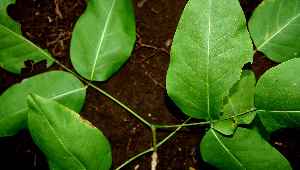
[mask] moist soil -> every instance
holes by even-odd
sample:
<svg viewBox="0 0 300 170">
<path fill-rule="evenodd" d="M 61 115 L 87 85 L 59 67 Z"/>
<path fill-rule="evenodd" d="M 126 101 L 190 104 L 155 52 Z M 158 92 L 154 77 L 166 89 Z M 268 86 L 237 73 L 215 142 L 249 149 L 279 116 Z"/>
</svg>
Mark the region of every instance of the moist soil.
<svg viewBox="0 0 300 170">
<path fill-rule="evenodd" d="M 167 95 L 165 85 L 165 79 L 169 63 L 171 44 L 179 19 L 188 0 L 171 0 L 153 1 L 133 0 L 136 22 L 137 40 L 131 56 L 121 69 L 106 82 L 93 83 L 122 102 L 152 124 L 165 125 L 181 124 L 187 117 L 176 106 Z M 23 35 L 31 41 L 42 48 L 46 49 L 58 60 L 66 66 L 74 71 L 71 64 L 69 53 L 72 31 L 77 20 L 85 10 L 87 2 L 83 0 L 17 0 L 16 4 L 8 6 L 8 13 L 13 19 L 21 24 Z M 149 128 L 121 107 L 92 88 L 88 88 L 85 104 L 80 114 L 102 131 L 109 141 L 111 146 L 113 161 L 111 169 L 115 169 L 130 158 L 152 147 L 152 134 Z M 205 126 L 194 126 L 183 128 L 170 139 L 158 148 L 159 163 L 157 169 L 161 170 L 170 169 L 213 169 L 213 167 L 207 164 L 202 160 L 199 150 L 200 143 L 205 133 Z M 31 138 L 28 130 L 24 130 L 13 136 L 0 138 L 0 159 L 1 169 L 49 169 L 47 161 L 41 150 L 36 146 Z M 297 137 L 298 132 L 293 130 L 280 130 L 272 134 L 270 143 L 288 159 L 294 169 L 299 169 L 300 156 L 299 149 L 300 145 Z M 51 70 L 64 70 L 59 66 L 55 64 L 46 69 L 46 62 L 34 63 L 28 60 L 25 67 L 20 75 L 12 74 L 0 68 L 1 82 L 1 94 L 8 88 L 26 78 Z M 246 64 L 244 68 L 252 69 L 257 79 L 268 69 L 278 64 L 270 60 L 260 52 L 256 52 L 254 56 L 254 62 Z M 149 153 L 132 162 L 122 169 L 150 169 L 151 159 L 151 154 Z M 239 0 L 248 21 L 252 13 L 261 0 Z M 175 129 L 165 129 L 157 131 L 157 140 L 160 141 Z M 190 122 L 199 122 L 195 119 Z"/>
</svg>

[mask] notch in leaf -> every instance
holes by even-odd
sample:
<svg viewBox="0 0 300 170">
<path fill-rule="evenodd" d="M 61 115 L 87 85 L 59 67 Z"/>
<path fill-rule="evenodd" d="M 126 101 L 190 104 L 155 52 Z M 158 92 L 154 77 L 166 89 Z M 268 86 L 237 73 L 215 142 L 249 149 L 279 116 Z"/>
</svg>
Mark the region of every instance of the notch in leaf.
<svg viewBox="0 0 300 170">
<path fill-rule="evenodd" d="M 25 67 L 24 62 L 28 60 L 33 60 L 34 62 L 38 62 L 43 60 L 47 60 L 47 67 L 51 66 L 55 60 L 48 51 L 40 48 L 34 44 L 24 37 L 22 35 L 20 24 L 10 18 L 7 13 L 6 9 L 8 5 L 15 2 L 15 0 L 1 0 L 0 5 L 0 66 L 4 69 L 13 73 L 17 74 L 21 74 L 21 69 Z"/>
</svg>

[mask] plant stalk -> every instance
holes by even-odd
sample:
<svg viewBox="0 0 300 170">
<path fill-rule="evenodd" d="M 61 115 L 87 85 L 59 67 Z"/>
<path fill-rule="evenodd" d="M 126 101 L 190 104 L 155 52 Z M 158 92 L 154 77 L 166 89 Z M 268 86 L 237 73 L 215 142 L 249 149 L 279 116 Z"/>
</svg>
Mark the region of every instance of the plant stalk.
<svg viewBox="0 0 300 170">
<path fill-rule="evenodd" d="M 156 129 L 154 125 L 152 125 L 151 130 L 152 130 L 153 140 L 153 149 L 154 149 L 153 153 L 151 157 L 152 159 L 151 166 L 151 170 L 156 170 L 158 156 L 157 152 L 156 139 Z"/>
<path fill-rule="evenodd" d="M 190 117 L 182 124 L 174 131 L 164 139 L 156 145 L 158 149 L 159 145 L 160 146 L 170 138 L 178 131 L 187 123 L 185 122 L 187 122 L 193 117 Z"/>
<path fill-rule="evenodd" d="M 56 63 L 66 70 L 72 74 L 76 77 L 78 78 L 87 84 L 89 84 L 89 82 L 74 72 L 65 66 L 57 60 L 55 60 L 55 64 Z"/>
<path fill-rule="evenodd" d="M 197 125 L 210 124 L 210 122 L 199 122 L 197 123 L 186 124 L 176 125 L 155 125 L 155 128 L 159 129 L 160 128 L 172 128 L 184 126 L 193 126 Z"/>
<path fill-rule="evenodd" d="M 151 147 L 151 148 L 135 156 L 124 163 L 115 170 L 117 170 L 121 169 L 123 167 L 128 164 L 132 161 L 141 156 L 149 152 L 154 151 L 155 151 L 154 147 Z M 174 131 L 164 139 L 156 145 L 156 149 L 160 146 L 170 138 L 186 124 L 186 122 L 187 122 L 192 118 L 190 117 L 182 124 Z M 152 128 L 154 126 L 151 126 L 151 130 Z M 155 139 L 156 141 L 156 136 Z"/>
<path fill-rule="evenodd" d="M 210 120 L 212 121 L 201 122 L 188 124 L 174 125 L 155 125 L 156 130 L 157 129 L 162 128 L 172 128 L 184 126 L 193 126 L 198 125 L 209 124 L 213 123 L 217 121 L 222 121 L 220 120 Z M 234 116 L 229 117 L 225 119 L 221 119 L 224 120 L 225 120 L 237 117 L 238 116 L 239 116 L 255 111 L 257 111 L 256 108 L 251 108 L 250 110 L 236 115 Z"/>
<path fill-rule="evenodd" d="M 145 124 L 150 128 L 152 128 L 152 124 L 151 124 L 141 117 L 136 113 L 129 108 L 118 100 L 113 97 L 101 89 L 96 86 L 92 84 L 89 84 L 89 85 L 103 94 L 118 104 L 132 114 L 141 121 Z"/>
<path fill-rule="evenodd" d="M 118 170 L 120 169 L 132 161 L 141 156 L 154 150 L 152 149 L 154 148 L 151 148 L 133 157 L 127 161 L 117 168 L 115 169 Z"/>
<path fill-rule="evenodd" d="M 151 124 L 141 117 L 136 113 L 119 101 L 101 89 L 94 85 L 90 82 L 86 80 L 68 68 L 59 62 L 60 61 L 55 60 L 55 64 L 56 63 L 75 76 L 90 86 L 97 90 L 101 93 L 103 94 L 118 104 L 132 114 L 141 121 L 145 124 L 150 128 L 152 128 L 152 124 Z"/>
</svg>

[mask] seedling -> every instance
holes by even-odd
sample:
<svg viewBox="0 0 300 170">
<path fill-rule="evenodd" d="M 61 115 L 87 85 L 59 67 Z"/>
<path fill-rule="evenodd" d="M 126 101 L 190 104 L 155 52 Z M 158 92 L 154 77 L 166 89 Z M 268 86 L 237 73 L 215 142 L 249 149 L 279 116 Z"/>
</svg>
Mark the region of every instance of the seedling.
<svg viewBox="0 0 300 170">
<path fill-rule="evenodd" d="M 282 128 L 299 128 L 300 99 L 300 75 L 299 42 L 297 38 L 299 27 L 299 5 L 293 1 L 265 0 L 255 11 L 249 22 L 249 29 L 257 49 L 263 52 L 271 59 L 277 62 L 285 62 L 267 71 L 256 84 L 254 74 L 249 70 L 242 70 L 243 65 L 253 60 L 253 48 L 243 12 L 237 1 L 221 0 L 190 0 L 184 10 L 175 34 L 170 55 L 171 59 L 167 75 L 167 91 L 169 96 L 180 109 L 190 117 L 182 125 L 152 125 L 122 103 L 94 85 L 92 81 L 104 81 L 111 77 L 130 56 L 135 39 L 135 25 L 132 5 L 131 1 L 125 0 L 103 1 L 90 0 L 87 9 L 78 21 L 74 29 L 70 49 L 71 61 L 77 73 L 72 71 L 55 59 L 45 50 L 40 49 L 22 36 L 20 26 L 6 15 L 6 7 L 15 0 L 4 0 L 0 5 L 0 66 L 8 71 L 19 74 L 25 60 L 32 60 L 36 62 L 46 59 L 49 67 L 54 61 L 69 72 L 51 71 L 24 80 L 5 91 L 0 97 L 0 136 L 11 136 L 28 127 L 34 141 L 45 154 L 51 169 L 71 168 L 82 169 L 109 169 L 112 161 L 109 143 L 102 133 L 87 120 L 78 115 L 85 100 L 85 89 L 91 86 L 117 103 L 149 127 L 153 135 L 153 147 L 135 156 L 116 169 L 121 168 L 138 157 L 152 151 L 152 170 L 157 166 L 157 149 L 182 127 L 203 124 L 208 125 L 208 130 L 200 145 L 200 150 L 203 160 L 219 169 L 292 169 L 286 159 L 268 143 L 270 133 Z M 178 128 L 162 141 L 157 143 L 156 138 L 156 128 Z M 206 121 L 192 124 L 186 124 L 192 117 Z"/>
</svg>

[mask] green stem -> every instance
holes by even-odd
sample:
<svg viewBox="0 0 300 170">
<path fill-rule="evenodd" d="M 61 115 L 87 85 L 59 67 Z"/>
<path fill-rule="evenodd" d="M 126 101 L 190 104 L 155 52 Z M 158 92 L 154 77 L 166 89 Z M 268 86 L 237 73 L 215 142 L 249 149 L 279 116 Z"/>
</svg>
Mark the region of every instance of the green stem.
<svg viewBox="0 0 300 170">
<path fill-rule="evenodd" d="M 185 125 L 185 123 L 189 121 L 191 118 L 190 116 L 183 124 L 179 125 L 179 127 L 164 139 L 163 140 L 156 145 L 156 142 L 156 136 L 157 135 L 153 135 L 153 139 L 154 137 L 155 136 L 155 142 L 153 142 L 153 147 L 152 147 L 149 149 L 133 157 L 124 163 L 115 170 L 117 170 L 121 169 L 123 167 L 128 164 L 132 161 L 141 156 L 152 151 L 156 151 L 155 150 L 154 146 L 157 145 L 156 146 L 156 149 L 160 146 L 170 138 Z M 154 127 L 156 126 L 152 126 L 152 133 L 154 134 L 156 133 L 154 129 L 153 131 L 153 127 L 156 128 Z"/>
<path fill-rule="evenodd" d="M 118 170 L 120 169 L 132 161 L 141 156 L 154 150 L 155 149 L 151 148 L 133 157 L 124 163 L 115 170 Z"/>
<path fill-rule="evenodd" d="M 55 60 L 55 64 L 56 63 L 72 74 L 87 84 L 89 84 L 89 82 L 74 72 L 65 66 L 57 60 Z"/>
<path fill-rule="evenodd" d="M 199 122 L 197 123 L 186 124 L 176 125 L 161 125 L 163 126 L 159 125 L 155 125 L 156 128 L 172 128 L 176 127 L 189 126 L 200 125 L 204 124 L 208 124 L 211 122 Z"/>
<path fill-rule="evenodd" d="M 225 119 L 219 120 L 214 120 L 203 122 L 193 123 L 189 124 L 173 125 L 155 125 L 155 128 L 159 129 L 160 128 L 172 128 L 184 126 L 193 126 L 197 125 L 208 124 L 213 123 L 217 121 L 228 120 L 226 119 L 236 118 L 234 117 L 239 116 L 252 112 L 257 110 L 254 108 L 250 108 L 252 109 L 246 112 L 241 113 L 237 115 L 229 117 Z"/>
<path fill-rule="evenodd" d="M 92 84 L 89 84 L 89 85 L 97 90 L 112 100 L 118 104 L 132 114 L 141 121 L 145 124 L 150 128 L 152 127 L 152 124 L 148 123 L 146 120 L 141 117 L 136 113 L 129 108 L 118 100 L 113 97 L 107 93 L 96 86 Z"/>
<path fill-rule="evenodd" d="M 166 141 L 170 138 L 178 131 L 187 123 L 185 122 L 187 122 L 193 117 L 190 117 L 182 124 L 174 131 L 164 139 L 160 142 L 157 144 L 157 148 L 160 146 Z"/>
<path fill-rule="evenodd" d="M 96 86 L 92 84 L 88 81 L 83 78 L 68 68 L 59 62 L 60 61 L 55 60 L 55 62 L 72 74 L 81 80 L 86 83 L 90 86 L 97 90 L 101 93 L 103 94 L 118 104 L 132 114 L 137 118 L 144 123 L 150 128 L 152 127 L 152 124 L 151 124 L 141 117 L 136 113 L 119 101 L 107 93 Z"/>
<path fill-rule="evenodd" d="M 157 152 L 156 139 L 156 127 L 153 125 L 152 124 L 151 131 L 152 129 L 153 142 L 153 146 L 154 152 Z"/>
</svg>

